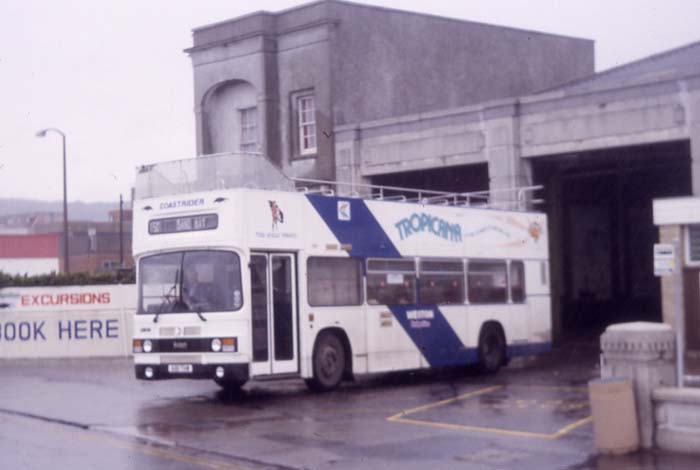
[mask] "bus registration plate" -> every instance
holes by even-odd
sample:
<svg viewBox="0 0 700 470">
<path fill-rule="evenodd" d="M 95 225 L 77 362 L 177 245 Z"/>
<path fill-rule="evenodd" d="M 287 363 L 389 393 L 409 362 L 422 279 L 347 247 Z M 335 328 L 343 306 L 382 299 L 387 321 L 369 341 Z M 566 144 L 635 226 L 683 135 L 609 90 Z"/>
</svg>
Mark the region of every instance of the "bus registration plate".
<svg viewBox="0 0 700 470">
<path fill-rule="evenodd" d="M 190 364 L 172 364 L 168 365 L 168 373 L 188 374 L 193 372 L 193 366 Z"/>
</svg>

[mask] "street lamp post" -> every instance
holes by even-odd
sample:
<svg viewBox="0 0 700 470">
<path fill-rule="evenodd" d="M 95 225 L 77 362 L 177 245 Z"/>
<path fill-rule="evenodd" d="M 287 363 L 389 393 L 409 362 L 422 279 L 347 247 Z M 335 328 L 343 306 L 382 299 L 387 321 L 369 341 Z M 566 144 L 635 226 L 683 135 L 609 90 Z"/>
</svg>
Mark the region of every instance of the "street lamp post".
<svg viewBox="0 0 700 470">
<path fill-rule="evenodd" d="M 36 134 L 37 137 L 45 137 L 48 132 L 54 132 L 60 134 L 62 138 L 63 173 L 63 210 L 64 254 L 64 265 L 66 274 L 70 272 L 69 263 L 69 238 L 68 219 L 67 196 L 67 186 L 66 163 L 66 136 L 62 131 L 56 128 L 47 128 L 38 131 Z"/>
</svg>

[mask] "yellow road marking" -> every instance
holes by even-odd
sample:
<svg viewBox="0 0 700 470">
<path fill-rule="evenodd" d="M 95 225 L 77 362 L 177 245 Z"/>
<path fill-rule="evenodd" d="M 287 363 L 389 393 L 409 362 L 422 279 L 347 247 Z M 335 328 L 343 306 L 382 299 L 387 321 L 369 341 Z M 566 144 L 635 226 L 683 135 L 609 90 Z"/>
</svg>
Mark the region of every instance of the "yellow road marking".
<svg viewBox="0 0 700 470">
<path fill-rule="evenodd" d="M 565 385 L 559 385 L 537 384 L 509 384 L 508 387 L 511 388 L 527 388 L 525 389 L 539 388 L 555 390 L 570 391 L 586 391 L 587 389 L 586 387 Z"/>
<path fill-rule="evenodd" d="M 443 400 L 433 403 L 403 411 L 386 419 L 390 421 L 395 421 L 400 419 L 403 417 L 433 408 L 441 406 L 457 401 L 462 400 L 497 390 L 504 387 L 500 385 L 497 385 L 472 392 L 455 397 Z"/>
<path fill-rule="evenodd" d="M 400 422 L 410 424 L 439 428 L 454 430 L 476 432 L 483 432 L 504 435 L 522 437 L 530 437 L 544 439 L 553 439 L 552 435 L 545 434 L 522 431 L 517 431 L 504 429 L 475 426 L 452 424 L 450 423 L 434 422 L 410 419 L 398 419 L 393 422 Z"/>
<path fill-rule="evenodd" d="M 458 401 L 489 393 L 504 388 L 501 384 L 481 389 L 455 397 L 447 399 L 402 411 L 387 418 L 387 421 L 444 429 L 475 432 L 481 432 L 518 437 L 524 437 L 553 440 L 562 437 L 575 429 L 592 421 L 592 416 L 589 416 L 568 425 L 551 434 L 512 430 L 479 426 L 464 425 L 407 418 L 411 415 Z M 542 387 L 559 389 L 572 387 L 541 386 Z"/>
<path fill-rule="evenodd" d="M 558 438 L 568 433 L 573 430 L 590 422 L 592 422 L 593 418 L 591 415 L 586 418 L 582 419 L 567 426 L 566 426 L 553 434 L 554 438 Z"/>
</svg>

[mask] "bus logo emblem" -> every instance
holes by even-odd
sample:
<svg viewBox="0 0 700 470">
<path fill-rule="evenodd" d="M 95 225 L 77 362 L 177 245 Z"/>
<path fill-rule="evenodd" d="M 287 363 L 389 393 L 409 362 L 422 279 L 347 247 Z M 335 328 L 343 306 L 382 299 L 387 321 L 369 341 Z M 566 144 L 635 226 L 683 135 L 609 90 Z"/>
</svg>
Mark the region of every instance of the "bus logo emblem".
<svg viewBox="0 0 700 470">
<path fill-rule="evenodd" d="M 337 201 L 337 214 L 338 220 L 343 221 L 351 221 L 351 207 L 349 201 Z"/>
<path fill-rule="evenodd" d="M 284 216 L 282 211 L 276 201 L 269 200 L 270 210 L 271 210 L 272 226 L 272 230 L 275 231 L 278 229 L 278 223 L 284 223 Z"/>
<path fill-rule="evenodd" d="M 530 235 L 536 243 L 538 241 L 541 235 L 543 230 L 539 223 L 536 222 L 532 222 L 529 227 L 528 231 Z"/>
</svg>

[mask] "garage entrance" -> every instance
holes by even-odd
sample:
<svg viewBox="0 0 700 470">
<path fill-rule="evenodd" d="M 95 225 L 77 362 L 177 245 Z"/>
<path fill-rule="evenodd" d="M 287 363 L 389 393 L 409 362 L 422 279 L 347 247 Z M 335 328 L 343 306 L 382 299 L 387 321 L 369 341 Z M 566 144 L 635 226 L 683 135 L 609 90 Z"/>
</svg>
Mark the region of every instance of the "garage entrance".
<svg viewBox="0 0 700 470">
<path fill-rule="evenodd" d="M 692 191 L 689 142 L 683 141 L 539 158 L 533 162 L 534 183 L 544 185 L 546 202 L 543 208 L 549 215 L 552 278 L 553 320 L 556 339 L 562 340 L 597 337 L 606 326 L 612 323 L 642 320 L 661 321 L 660 281 L 653 275 L 652 246 L 658 239 L 657 228 L 653 225 L 652 202 L 654 198 L 690 195 Z"/>
<path fill-rule="evenodd" d="M 489 190 L 488 164 L 484 163 L 441 168 L 429 169 L 372 176 L 371 181 L 373 185 L 391 186 L 449 192 L 465 192 Z"/>
</svg>

